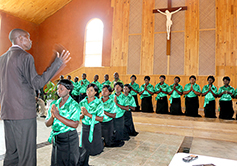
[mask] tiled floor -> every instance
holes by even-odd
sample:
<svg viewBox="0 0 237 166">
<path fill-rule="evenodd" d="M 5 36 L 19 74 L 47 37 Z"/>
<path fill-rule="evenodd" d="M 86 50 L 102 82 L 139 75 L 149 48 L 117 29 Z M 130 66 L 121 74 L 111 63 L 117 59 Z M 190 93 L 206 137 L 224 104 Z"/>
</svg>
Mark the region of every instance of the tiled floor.
<svg viewBox="0 0 237 166">
<path fill-rule="evenodd" d="M 178 150 L 185 139 L 185 135 L 177 135 L 158 132 L 151 130 L 153 132 L 147 132 L 140 128 L 141 124 L 137 125 L 138 122 L 135 122 L 136 127 L 140 134 L 136 137 L 131 137 L 131 139 L 125 143 L 124 147 L 116 148 L 105 148 L 103 153 L 97 156 L 90 157 L 90 165 L 109 166 L 113 165 L 120 166 L 124 165 L 128 166 L 131 165 L 136 166 L 140 165 L 149 166 L 149 165 L 156 166 L 167 166 L 170 162 L 175 154 Z M 230 159 L 237 160 L 237 143 L 217 140 L 206 139 L 202 138 L 192 137 L 190 146 L 190 153 Z M 49 166 L 52 146 L 50 145 L 46 145 L 42 147 L 37 149 L 37 166 Z M 46 142 L 49 135 L 51 129 L 46 127 L 44 123 L 44 119 L 37 119 L 38 126 L 37 131 L 38 134 L 37 139 L 37 144 L 41 143 Z M 0 120 L 0 166 L 1 166 L 3 162 L 2 158 L 5 151 L 3 121 Z M 136 116 L 158 116 L 155 114 L 141 115 L 137 114 Z M 78 128 L 78 132 L 80 132 L 81 124 Z M 170 119 L 170 115 L 167 115 L 167 119 Z M 180 119 L 184 119 L 187 117 L 180 117 Z M 174 120 L 179 118 L 175 116 Z M 196 121 L 200 121 L 200 119 L 195 119 Z M 161 119 L 165 119 L 162 115 Z"/>
</svg>

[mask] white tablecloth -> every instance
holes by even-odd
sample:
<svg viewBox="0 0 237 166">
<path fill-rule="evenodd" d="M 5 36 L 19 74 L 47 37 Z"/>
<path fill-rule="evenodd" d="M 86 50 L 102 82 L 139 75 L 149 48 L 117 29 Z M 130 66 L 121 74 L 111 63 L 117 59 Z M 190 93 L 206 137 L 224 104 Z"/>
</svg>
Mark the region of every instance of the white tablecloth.
<svg viewBox="0 0 237 166">
<path fill-rule="evenodd" d="M 206 156 L 198 155 L 198 158 L 188 163 L 184 162 L 182 158 L 186 157 L 192 154 L 186 153 L 176 153 L 170 163 L 169 166 L 190 166 L 204 164 L 213 164 L 217 166 L 237 166 L 237 160 L 232 160 L 220 158 Z M 226 154 L 223 154 L 223 158 L 224 156 Z M 197 154 L 193 154 L 194 155 L 196 155 Z M 236 157 L 237 159 L 237 156 Z"/>
</svg>

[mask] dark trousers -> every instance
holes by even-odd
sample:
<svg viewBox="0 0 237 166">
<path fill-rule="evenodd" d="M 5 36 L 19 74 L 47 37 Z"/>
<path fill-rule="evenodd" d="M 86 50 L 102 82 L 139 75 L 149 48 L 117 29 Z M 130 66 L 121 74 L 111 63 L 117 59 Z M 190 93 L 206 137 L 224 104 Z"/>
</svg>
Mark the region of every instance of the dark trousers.
<svg viewBox="0 0 237 166">
<path fill-rule="evenodd" d="M 36 118 L 32 118 L 34 119 L 18 120 L 4 120 L 4 124 L 5 138 L 6 151 L 4 161 L 4 166 L 36 166 L 36 141 L 37 129 Z"/>
</svg>

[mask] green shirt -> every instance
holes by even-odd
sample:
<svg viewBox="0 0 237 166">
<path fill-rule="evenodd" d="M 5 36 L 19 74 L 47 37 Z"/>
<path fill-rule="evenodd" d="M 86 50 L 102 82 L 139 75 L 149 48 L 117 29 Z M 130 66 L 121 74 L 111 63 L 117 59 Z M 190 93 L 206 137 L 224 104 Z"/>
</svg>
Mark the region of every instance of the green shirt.
<svg viewBox="0 0 237 166">
<path fill-rule="evenodd" d="M 172 99 L 175 98 L 179 98 L 182 96 L 178 94 L 179 93 L 174 90 L 170 96 L 169 101 L 170 99 L 170 104 L 172 104 Z M 179 92 L 183 92 L 183 88 L 179 83 L 176 87 L 176 88 Z M 168 91 L 169 92 L 171 92 L 174 88 L 174 84 L 173 84 L 169 86 Z"/>
<path fill-rule="evenodd" d="M 116 113 L 116 117 L 114 118 L 119 118 L 123 116 L 125 112 L 126 111 L 122 109 L 115 104 L 114 103 L 114 108 Z M 125 103 L 125 96 L 122 92 L 118 97 L 117 95 L 117 101 L 119 105 L 125 106 L 129 106 L 129 104 L 127 103 Z M 114 102 L 114 98 L 116 94 L 112 94 L 111 97 L 113 100 Z"/>
<path fill-rule="evenodd" d="M 111 85 L 111 83 L 108 79 L 106 82 L 105 80 L 102 84 L 102 88 L 104 85 Z"/>
<path fill-rule="evenodd" d="M 102 97 L 103 99 L 103 95 L 100 99 L 102 103 L 103 109 L 105 111 L 109 113 L 116 113 L 114 108 L 114 104 L 113 97 L 111 96 L 109 96 L 109 99 L 107 101 L 103 102 Z M 104 114 L 103 122 L 107 122 L 113 119 L 113 118 L 110 117 Z"/>
<path fill-rule="evenodd" d="M 128 96 L 125 96 L 125 100 L 126 106 L 127 104 L 131 107 L 136 107 L 137 106 L 135 100 L 133 96 L 129 93 Z M 130 110 L 129 109 L 129 111 L 130 111 Z"/>
<path fill-rule="evenodd" d="M 103 106 L 101 100 L 96 97 L 95 98 L 94 100 L 89 103 L 88 102 L 88 96 L 86 96 L 79 104 L 80 110 L 81 112 L 81 107 L 85 107 L 88 112 L 89 113 L 96 116 L 100 116 L 100 117 L 104 116 Z M 82 118 L 82 123 L 86 125 L 91 125 L 92 123 L 92 119 L 90 117 L 86 116 L 84 116 L 83 120 Z M 100 123 L 98 122 L 100 121 L 95 121 L 95 122 L 94 124 Z"/>
<path fill-rule="evenodd" d="M 117 81 L 113 80 L 110 85 L 113 90 L 114 86 L 114 85 L 116 82 Z M 123 84 L 124 84 L 122 80 L 119 79 L 117 82 L 120 82 Z"/>
<path fill-rule="evenodd" d="M 46 120 L 50 119 L 51 115 L 51 110 L 53 103 L 58 108 L 59 112 L 60 115 L 65 118 L 71 120 L 75 121 L 79 121 L 80 119 L 80 112 L 79 104 L 71 98 L 71 96 L 70 95 L 68 99 L 66 102 L 63 106 L 59 107 L 60 101 L 61 103 L 61 98 L 60 98 L 57 100 L 53 101 L 50 105 L 46 119 Z M 67 126 L 60 121 L 56 118 L 54 118 L 54 119 L 51 129 L 52 127 L 52 131 L 48 140 L 51 144 L 52 140 L 52 138 L 56 135 L 61 134 L 59 133 L 64 133 L 68 131 L 72 131 L 77 129 Z"/>
<path fill-rule="evenodd" d="M 200 92 L 201 94 L 201 90 L 199 85 L 195 83 L 194 82 L 193 88 L 196 92 Z M 185 97 L 189 97 L 190 98 L 198 96 L 192 91 L 190 92 L 189 93 L 185 95 Z M 189 84 L 186 84 L 183 91 L 189 91 L 191 88 L 191 83 L 187 83 Z"/>
<path fill-rule="evenodd" d="M 233 87 L 229 86 L 227 87 L 223 86 L 219 88 L 218 95 L 225 91 L 231 92 L 231 93 L 235 94 L 235 89 Z M 223 94 L 220 99 L 219 101 L 231 101 L 232 100 L 232 96 L 229 94 Z"/>
<path fill-rule="evenodd" d="M 141 95 L 141 97 L 139 98 L 143 99 L 145 97 L 150 97 L 151 95 L 152 94 L 148 93 L 149 92 L 145 90 Z M 147 88 L 150 92 L 154 93 L 154 88 L 152 84 L 151 86 L 150 82 L 147 86 Z M 145 88 L 145 84 L 143 84 L 140 88 L 139 92 L 142 92 Z"/>
<path fill-rule="evenodd" d="M 87 87 L 90 83 L 87 79 L 83 80 L 80 80 L 79 83 L 79 87 L 80 85 L 79 89 L 79 93 L 86 93 Z M 81 82 L 83 82 L 82 86 L 81 83 Z"/>
<path fill-rule="evenodd" d="M 133 89 L 139 92 L 139 86 L 135 81 L 133 85 L 132 84 L 132 83 L 129 84 Z M 137 95 L 137 93 L 136 92 L 132 90 L 130 93 L 132 95 Z"/>
<path fill-rule="evenodd" d="M 161 86 L 161 83 L 158 83 L 155 87 L 155 92 L 159 91 L 161 87 L 162 91 L 167 92 L 168 92 L 169 85 L 164 82 Z M 165 97 L 168 95 L 162 92 L 161 92 L 157 94 L 156 100 L 161 99 L 159 98 Z"/>
<path fill-rule="evenodd" d="M 85 107 L 88 112 L 88 113 L 92 114 L 92 118 L 88 117 L 89 116 L 84 116 L 83 120 L 82 118 L 82 123 L 86 125 L 90 125 L 89 137 L 88 138 L 89 142 L 92 142 L 93 140 L 94 125 L 100 122 L 95 120 L 96 116 L 102 117 L 104 116 L 104 112 L 103 107 L 101 100 L 96 97 L 95 98 L 94 100 L 89 103 L 88 102 L 88 97 L 85 97 L 79 104 L 80 109 L 81 111 L 81 107 Z M 80 148 L 82 145 L 82 140 L 83 126 L 82 128 L 80 142 Z"/>
<path fill-rule="evenodd" d="M 204 106 L 205 108 L 206 104 L 209 104 L 209 102 L 215 100 L 215 98 L 211 92 L 208 92 L 205 96 L 204 102 Z M 202 93 L 206 93 L 209 89 L 209 84 L 207 85 L 205 85 L 202 90 Z M 211 89 L 214 94 L 217 94 L 217 89 L 213 84 L 211 88 Z"/>
<path fill-rule="evenodd" d="M 97 85 L 96 86 L 98 87 L 98 92 L 99 94 L 102 90 L 102 84 L 100 84 L 97 80 L 96 82 L 94 81 L 90 83 Z"/>
<path fill-rule="evenodd" d="M 73 82 L 73 85 L 74 87 L 71 94 L 76 96 L 80 95 L 79 94 L 80 85 L 79 82 Z"/>
</svg>

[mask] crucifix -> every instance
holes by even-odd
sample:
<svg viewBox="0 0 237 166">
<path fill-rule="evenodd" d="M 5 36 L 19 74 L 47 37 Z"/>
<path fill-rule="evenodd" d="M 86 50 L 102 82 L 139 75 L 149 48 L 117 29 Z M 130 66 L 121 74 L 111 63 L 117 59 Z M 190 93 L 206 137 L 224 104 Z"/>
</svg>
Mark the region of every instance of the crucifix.
<svg viewBox="0 0 237 166">
<path fill-rule="evenodd" d="M 172 0 L 168 0 L 168 8 L 156 9 L 153 10 L 153 13 L 160 13 L 166 16 L 167 20 L 166 22 L 167 36 L 167 42 L 166 55 L 168 55 L 169 57 L 171 50 L 171 36 L 170 29 L 171 31 L 172 19 L 171 21 L 172 14 L 174 14 L 182 10 L 187 10 L 187 6 L 175 7 L 172 8 Z"/>
</svg>

